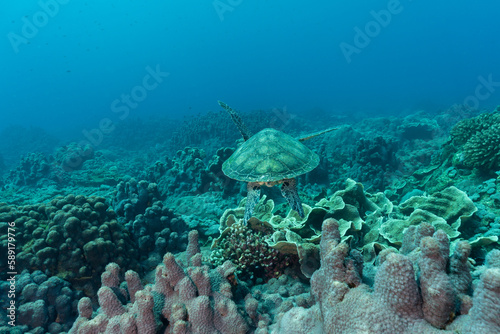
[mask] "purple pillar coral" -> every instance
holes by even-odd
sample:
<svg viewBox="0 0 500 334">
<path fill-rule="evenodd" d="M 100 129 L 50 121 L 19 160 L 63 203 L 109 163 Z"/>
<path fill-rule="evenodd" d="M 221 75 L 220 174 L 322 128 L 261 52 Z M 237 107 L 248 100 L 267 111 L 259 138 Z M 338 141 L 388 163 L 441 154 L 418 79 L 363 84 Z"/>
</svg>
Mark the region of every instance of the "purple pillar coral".
<svg viewBox="0 0 500 334">
<path fill-rule="evenodd" d="M 92 316 L 93 311 L 92 308 L 92 304 L 91 299 L 87 297 L 82 297 L 78 303 L 78 310 L 79 316 L 74 323 L 70 331 L 69 330 L 69 334 L 75 334 L 79 332 L 80 327 L 88 322 L 88 321 Z"/>
<path fill-rule="evenodd" d="M 204 267 L 196 267 L 192 268 L 189 268 L 189 275 L 196 286 L 199 295 L 205 295 L 209 296 L 212 292 L 211 289 L 211 285 L 210 278 L 208 272 L 208 268 Z"/>
<path fill-rule="evenodd" d="M 92 315 L 93 312 L 91 299 L 87 297 L 83 297 L 78 303 L 78 311 L 80 316 L 85 318 L 90 319 Z"/>
<path fill-rule="evenodd" d="M 143 289 L 143 286 L 140 280 L 140 279 L 139 275 L 135 272 L 131 270 L 129 270 L 125 273 L 125 277 L 127 284 L 127 286 L 130 297 L 132 303 L 135 302 L 135 296 L 137 292 Z"/>
<path fill-rule="evenodd" d="M 500 250 L 496 249 L 494 249 L 487 254 L 486 259 L 486 264 L 488 267 L 489 268 L 500 268 Z"/>
<path fill-rule="evenodd" d="M 467 322 L 465 333 L 470 334 L 483 334 L 500 333 L 500 268 L 488 268 L 481 276 L 481 281 L 474 291 L 473 300 L 473 305 L 469 313 L 469 318 Z"/>
<path fill-rule="evenodd" d="M 449 276 L 453 285 L 458 303 L 458 309 L 460 314 L 467 314 L 472 305 L 472 299 L 469 295 L 471 290 L 472 277 L 470 272 L 471 266 L 469 259 L 471 248 L 470 244 L 466 241 L 461 241 L 456 244 L 454 252 L 450 260 Z"/>
<path fill-rule="evenodd" d="M 160 325 L 156 323 L 154 312 L 153 310 L 154 306 L 154 302 L 153 297 L 150 291 L 141 290 L 136 293 L 137 319 L 136 318 L 137 331 L 138 333 L 151 334 L 155 334 Z"/>
<path fill-rule="evenodd" d="M 163 259 L 163 263 L 165 267 L 165 270 L 163 270 L 163 274 L 167 279 L 171 287 L 174 287 L 182 278 L 186 277 L 186 275 L 183 270 L 181 266 L 177 263 L 173 254 L 171 253 L 166 253 Z"/>
<path fill-rule="evenodd" d="M 213 321 L 216 329 L 221 333 L 240 334 L 244 334 L 248 332 L 248 326 L 246 322 L 240 314 L 237 309 L 236 305 L 231 299 L 227 298 L 221 294 L 213 294 L 214 304 L 214 317 Z"/>
<path fill-rule="evenodd" d="M 426 237 L 421 240 L 421 256 L 419 260 L 420 274 L 420 285 L 423 302 L 422 307 L 425 319 L 434 326 L 438 328 L 444 328 L 454 311 L 455 303 L 455 295 L 452 283 L 446 272 L 449 249 L 449 243 L 447 235 L 443 231 L 439 230 L 431 237 Z"/>
<path fill-rule="evenodd" d="M 415 275 L 411 261 L 403 255 L 395 253 L 389 253 L 380 267 L 376 275 L 374 287 L 374 297 L 379 301 L 379 305 L 382 309 L 386 309 L 381 316 L 387 323 L 391 323 L 394 333 L 403 332 L 405 328 L 412 322 L 418 319 L 422 318 L 422 301 L 419 292 L 417 283 L 415 280 Z M 387 327 L 387 324 L 380 327 Z"/>
<path fill-rule="evenodd" d="M 355 269 L 360 267 L 352 264 L 353 259 L 348 258 L 349 249 L 348 245 L 344 243 L 340 243 L 340 234 L 338 229 L 339 225 L 337 221 L 333 219 L 328 219 L 323 222 L 322 239 L 320 244 L 321 268 L 315 272 L 311 278 L 311 291 L 316 300 L 322 300 L 322 292 L 329 291 L 328 285 L 337 282 L 342 282 L 350 286 L 356 286 L 360 284 L 360 280 L 361 272 L 356 272 Z"/>
<path fill-rule="evenodd" d="M 189 312 L 189 321 L 192 325 L 192 332 L 195 333 L 212 334 L 216 334 L 217 331 L 213 323 L 213 310 L 210 304 L 210 300 L 208 296 L 200 296 L 195 298 L 191 304 L 191 312 Z"/>
<path fill-rule="evenodd" d="M 119 275 L 120 267 L 115 263 L 110 263 L 105 267 L 105 271 L 102 273 L 101 278 L 102 285 L 105 286 L 112 288 L 116 288 L 118 287 L 120 282 Z"/>
<path fill-rule="evenodd" d="M 186 250 L 187 263 L 189 264 L 191 260 L 192 257 L 200 253 L 200 249 L 198 241 L 198 231 L 194 230 L 193 230 L 189 232 L 188 237 L 188 246 Z"/>
<path fill-rule="evenodd" d="M 109 318 L 120 315 L 127 311 L 111 288 L 104 286 L 99 289 L 98 294 L 99 303 L 105 315 L 109 317 Z"/>
<path fill-rule="evenodd" d="M 167 253 L 163 259 L 163 263 L 156 268 L 156 282 L 143 287 L 136 272 L 127 271 L 125 278 L 127 282 L 128 293 L 121 292 L 117 278 L 120 268 L 114 264 L 108 265 L 102 277 L 103 286 L 99 290 L 98 294 L 100 306 L 98 314 L 94 319 L 90 319 L 92 314 L 89 299 L 83 299 L 80 303 L 80 316 L 71 330 L 71 334 L 126 333 L 134 333 L 149 334 L 157 333 L 160 329 L 165 333 L 243 334 L 248 332 L 249 327 L 242 315 L 238 312 L 237 307 L 232 299 L 231 286 L 228 282 L 225 273 L 232 274 L 235 270 L 228 265 L 209 272 L 209 268 L 201 264 L 201 256 L 198 246 L 192 244 L 197 242 L 197 232 L 190 234 L 188 249 L 190 253 L 191 265 L 184 269 L 171 253 Z M 123 305 L 120 301 L 117 294 L 130 295 L 129 305 Z M 212 286 L 212 279 L 217 283 Z"/>
<path fill-rule="evenodd" d="M 355 265 L 356 256 L 349 257 L 349 247 L 344 243 L 339 242 L 338 223 L 330 218 L 323 222 L 322 239 L 320 244 L 321 266 L 311 277 L 311 293 L 318 304 L 309 309 L 295 307 L 284 313 L 277 328 L 292 333 L 299 333 L 303 331 L 332 334 L 364 333 L 368 334 L 421 333 L 439 333 L 441 330 L 433 326 L 442 327 L 454 308 L 454 290 L 446 271 L 448 256 L 449 243 L 446 235 L 441 232 L 435 233 L 434 237 L 426 237 L 422 239 L 422 249 L 420 263 L 420 277 L 423 282 L 422 294 L 415 276 L 414 265 L 411 258 L 388 249 L 379 253 L 379 267 L 376 274 L 373 290 L 365 284 L 361 284 L 359 278 L 353 272 L 361 275 L 359 266 Z M 429 319 L 434 322 L 434 326 L 429 323 Z M 435 290 L 439 295 L 432 295 Z"/>
<path fill-rule="evenodd" d="M 461 241 L 456 244 L 453 254 L 450 259 L 450 277 L 452 281 L 457 294 L 468 294 L 471 287 L 472 277 L 470 271 L 471 266 L 468 259 L 471 251 L 471 245 L 466 241 Z"/>
</svg>

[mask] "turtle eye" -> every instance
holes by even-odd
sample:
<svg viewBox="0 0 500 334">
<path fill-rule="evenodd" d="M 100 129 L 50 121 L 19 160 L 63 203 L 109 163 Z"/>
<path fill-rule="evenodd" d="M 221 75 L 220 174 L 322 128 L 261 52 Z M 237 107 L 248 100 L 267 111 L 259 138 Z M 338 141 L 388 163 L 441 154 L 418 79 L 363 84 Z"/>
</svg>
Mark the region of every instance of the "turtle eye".
<svg viewBox="0 0 500 334">
<path fill-rule="evenodd" d="M 289 185 L 289 183 L 287 182 L 283 182 L 284 186 L 288 187 Z"/>
</svg>

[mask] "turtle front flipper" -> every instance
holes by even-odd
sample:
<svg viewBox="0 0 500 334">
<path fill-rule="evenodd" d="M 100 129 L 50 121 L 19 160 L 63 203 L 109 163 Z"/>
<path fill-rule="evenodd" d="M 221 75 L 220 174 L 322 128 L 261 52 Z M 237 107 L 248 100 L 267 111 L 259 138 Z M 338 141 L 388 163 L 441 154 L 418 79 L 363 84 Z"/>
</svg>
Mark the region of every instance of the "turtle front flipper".
<svg viewBox="0 0 500 334">
<path fill-rule="evenodd" d="M 247 185 L 247 197 L 244 216 L 244 223 L 246 224 L 247 222 L 252 216 L 255 205 L 259 202 L 260 196 L 260 186 L 258 183 L 250 182 Z"/>
<path fill-rule="evenodd" d="M 281 190 L 283 197 L 285 197 L 293 210 L 297 211 L 300 217 L 304 219 L 304 213 L 301 201 L 297 191 L 296 183 L 296 179 L 284 179 L 282 185 Z"/>
</svg>

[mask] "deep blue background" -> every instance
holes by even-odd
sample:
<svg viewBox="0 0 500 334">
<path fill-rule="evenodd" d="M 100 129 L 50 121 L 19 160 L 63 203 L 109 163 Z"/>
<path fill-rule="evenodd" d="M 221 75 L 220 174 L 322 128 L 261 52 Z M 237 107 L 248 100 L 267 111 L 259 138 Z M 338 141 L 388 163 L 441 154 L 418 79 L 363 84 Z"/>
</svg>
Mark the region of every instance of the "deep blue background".
<svg viewBox="0 0 500 334">
<path fill-rule="evenodd" d="M 129 113 L 129 117 L 146 117 L 157 114 L 179 117 L 218 108 L 216 101 L 220 99 L 241 110 L 283 108 L 294 113 L 303 113 L 318 107 L 329 113 L 346 114 L 357 112 L 386 115 L 421 109 L 435 111 L 474 96 L 480 76 L 500 82 L 500 19 L 500 4 L 499 0 L 461 1 L 402 0 L 388 25 L 382 27 L 348 64 L 339 46 L 342 42 L 354 44 L 355 28 L 365 30 L 365 25 L 374 19 L 370 12 L 384 10 L 394 1 L 354 1 L 235 0 L 207 1 L 197 0 L 143 1 L 121 0 L 66 0 L 37 32 L 16 46 L 11 36 L 22 36 L 23 25 L 43 17 L 41 3 L 54 2 L 22 0 L 3 3 L 0 15 L 0 122 L 0 129 L 9 124 L 35 125 L 57 134 L 65 133 L 80 139 L 83 130 L 95 127 L 103 117 L 120 123 L 119 115 L 111 111 L 111 103 L 142 83 L 148 65 L 171 74 Z M 500 83 L 489 97 L 478 99 L 480 108 L 491 108 L 500 103 Z M 218 12 L 214 4 L 225 4 L 227 11 Z"/>
</svg>

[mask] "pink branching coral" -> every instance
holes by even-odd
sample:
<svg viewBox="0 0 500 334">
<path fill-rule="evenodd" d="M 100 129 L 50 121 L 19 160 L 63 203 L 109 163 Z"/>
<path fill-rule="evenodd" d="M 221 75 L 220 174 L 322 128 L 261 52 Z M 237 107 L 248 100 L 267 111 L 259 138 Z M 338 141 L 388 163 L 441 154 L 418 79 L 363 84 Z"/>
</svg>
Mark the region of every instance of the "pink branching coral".
<svg viewBox="0 0 500 334">
<path fill-rule="evenodd" d="M 219 265 L 228 260 L 232 262 L 236 265 L 239 277 L 244 280 L 261 278 L 266 281 L 272 278 L 278 277 L 284 272 L 285 268 L 298 264 L 298 260 L 297 256 L 284 254 L 269 246 L 264 240 L 264 236 L 272 232 L 270 231 L 257 231 L 252 229 L 242 222 L 237 222 L 230 226 L 227 232 L 219 242 L 212 246 L 214 250 L 211 255 L 211 260 L 215 265 Z"/>
</svg>

